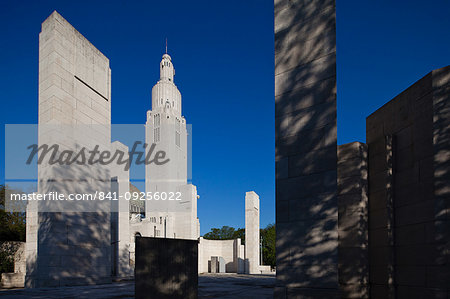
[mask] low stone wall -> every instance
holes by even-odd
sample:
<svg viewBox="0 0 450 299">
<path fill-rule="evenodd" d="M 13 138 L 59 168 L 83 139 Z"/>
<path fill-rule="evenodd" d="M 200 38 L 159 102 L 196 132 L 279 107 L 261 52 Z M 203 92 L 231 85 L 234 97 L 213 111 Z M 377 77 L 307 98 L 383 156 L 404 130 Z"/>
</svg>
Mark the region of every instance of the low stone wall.
<svg viewBox="0 0 450 299">
<path fill-rule="evenodd" d="M 259 270 L 261 274 L 272 274 L 271 266 L 269 265 L 259 265 L 258 267 L 258 271 Z"/>
<path fill-rule="evenodd" d="M 198 269 L 199 273 L 209 273 L 208 264 L 212 256 L 221 257 L 225 260 L 225 272 L 230 273 L 242 273 L 244 269 L 243 267 L 244 259 L 243 250 L 241 250 L 241 239 L 227 240 L 212 240 L 204 239 L 201 237 L 199 241 L 199 264 Z"/>
<path fill-rule="evenodd" d="M 26 268 L 25 243 L 26 242 L 12 241 L 4 241 L 0 243 L 0 250 L 3 251 L 9 252 L 13 255 L 14 263 L 14 273 L 2 273 L 1 278 L 0 288 L 22 288 L 24 287 Z"/>
</svg>

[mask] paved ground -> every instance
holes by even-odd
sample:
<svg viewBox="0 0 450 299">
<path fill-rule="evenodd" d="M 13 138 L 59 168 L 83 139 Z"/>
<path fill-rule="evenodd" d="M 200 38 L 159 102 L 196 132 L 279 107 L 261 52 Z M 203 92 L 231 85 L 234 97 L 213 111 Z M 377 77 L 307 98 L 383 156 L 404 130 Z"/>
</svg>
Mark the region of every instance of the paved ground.
<svg viewBox="0 0 450 299">
<path fill-rule="evenodd" d="M 200 276 L 199 277 L 199 298 L 273 298 L 273 290 L 275 282 L 275 275 L 248 275 L 226 274 L 205 274 Z"/>
<path fill-rule="evenodd" d="M 248 275 L 226 274 L 203 274 L 199 276 L 199 298 L 273 298 L 273 289 L 275 281 L 275 276 L 271 275 Z M 0 298 L 13 298 L 17 299 L 28 298 L 134 298 L 134 282 L 122 282 L 118 283 L 90 286 L 67 287 L 57 288 L 25 289 L 4 290 L 0 289 Z"/>
</svg>

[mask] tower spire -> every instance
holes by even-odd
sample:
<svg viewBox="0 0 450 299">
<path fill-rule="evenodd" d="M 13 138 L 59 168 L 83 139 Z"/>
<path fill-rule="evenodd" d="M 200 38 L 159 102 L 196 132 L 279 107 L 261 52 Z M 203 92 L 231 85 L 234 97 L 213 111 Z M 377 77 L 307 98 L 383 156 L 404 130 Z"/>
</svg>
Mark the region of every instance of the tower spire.
<svg viewBox="0 0 450 299">
<path fill-rule="evenodd" d="M 166 39 L 165 50 L 165 54 L 167 54 L 167 37 Z"/>
</svg>

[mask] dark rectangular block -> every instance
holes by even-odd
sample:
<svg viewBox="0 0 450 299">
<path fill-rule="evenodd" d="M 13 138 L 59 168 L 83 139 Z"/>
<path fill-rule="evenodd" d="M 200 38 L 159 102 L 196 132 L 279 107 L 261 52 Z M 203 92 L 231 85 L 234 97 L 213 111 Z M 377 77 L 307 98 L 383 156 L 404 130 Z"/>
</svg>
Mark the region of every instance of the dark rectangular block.
<svg viewBox="0 0 450 299">
<path fill-rule="evenodd" d="M 377 249 L 374 247 L 385 247 L 389 245 L 388 230 L 385 228 L 380 228 L 378 229 L 374 229 L 370 230 L 369 237 L 369 246 L 375 250 Z"/>
<path fill-rule="evenodd" d="M 415 286 L 401 285 L 397 287 L 397 298 L 418 299 L 428 298 L 439 299 L 448 299 L 447 292 L 445 289 L 438 289 L 421 287 Z"/>
<path fill-rule="evenodd" d="M 288 267 L 291 274 L 287 280 L 287 285 L 293 287 L 308 287 L 317 289 L 322 288 L 332 289 L 336 286 L 338 282 L 338 278 L 337 267 L 324 265 L 320 267 L 321 275 L 317 275 L 317 265 L 306 265 L 304 266 L 298 266 Z"/>
<path fill-rule="evenodd" d="M 390 247 L 379 247 L 375 248 L 371 248 L 370 253 L 369 261 L 371 266 L 382 266 L 387 267 L 389 260 L 391 249 Z"/>
<path fill-rule="evenodd" d="M 293 200 L 302 198 L 307 197 L 313 197 L 318 194 L 331 193 L 336 190 L 336 178 L 337 174 L 336 171 L 329 171 L 325 172 L 297 177 L 287 179 L 283 180 L 277 180 L 276 185 L 276 192 L 277 200 Z"/>
<path fill-rule="evenodd" d="M 313 287 L 313 294 L 338 294 L 338 265 L 337 198 L 336 107 L 335 0 L 320 0 L 311 2 L 275 0 L 274 4 L 275 66 L 275 101 L 276 105 L 275 134 L 275 159 L 278 163 L 277 168 L 276 192 L 277 212 L 277 289 L 276 296 L 287 297 L 310 294 Z M 288 202 L 289 206 L 284 205 L 283 201 Z"/>
<path fill-rule="evenodd" d="M 433 221 L 435 214 L 435 203 L 433 199 L 428 201 L 424 201 L 396 208 L 396 217 L 395 219 L 396 225 L 404 225 L 420 223 L 424 222 Z"/>
<path fill-rule="evenodd" d="M 403 149 L 411 146 L 412 142 L 412 131 L 411 126 L 410 126 L 403 129 L 396 134 L 397 139 L 396 137 L 397 147 L 399 149 Z"/>
<path fill-rule="evenodd" d="M 426 282 L 426 267 L 422 266 L 397 266 L 396 271 L 396 280 L 398 284 L 403 285 L 425 286 Z"/>
<path fill-rule="evenodd" d="M 396 257 L 395 255 L 397 265 L 412 266 L 416 266 L 435 265 L 439 264 L 437 257 L 438 252 L 436 246 L 433 244 L 423 244 L 419 245 L 397 246 L 396 249 Z"/>
<path fill-rule="evenodd" d="M 282 95 L 275 97 L 275 114 L 276 118 L 280 116 L 313 106 L 321 104 L 325 102 L 335 102 L 336 98 L 335 86 L 336 82 L 334 77 L 308 86 L 300 89 L 292 90 Z"/>
<path fill-rule="evenodd" d="M 299 23 L 307 21 L 312 18 L 317 17 L 322 11 L 326 9 L 330 6 L 335 6 L 335 0 L 317 0 L 313 2 L 308 1 L 296 0 L 274 0 L 275 24 L 286 21 L 289 21 L 291 26 L 291 23 Z"/>
<path fill-rule="evenodd" d="M 336 121 L 336 114 L 335 103 L 332 101 L 328 101 L 310 107 L 298 110 L 293 113 L 283 115 L 276 118 L 277 126 L 276 136 L 281 137 L 296 136 L 306 131 L 313 129 L 318 129 Z"/>
<path fill-rule="evenodd" d="M 289 157 L 289 177 L 293 177 L 298 176 L 322 172 L 336 169 L 337 158 L 336 155 L 336 146 L 332 146 L 304 154 L 296 155 Z"/>
<path fill-rule="evenodd" d="M 369 220 L 369 228 L 371 229 L 384 228 L 387 226 L 388 217 L 386 208 L 382 208 L 384 209 L 374 210 L 376 211 L 370 211 Z"/>
<path fill-rule="evenodd" d="M 336 57 L 335 52 L 317 59 L 305 65 L 300 65 L 300 66 L 285 72 L 275 75 L 275 95 L 278 96 L 295 89 L 298 89 L 336 76 Z"/>
<path fill-rule="evenodd" d="M 354 176 L 352 177 L 338 177 L 338 194 L 341 195 L 355 193 L 360 194 L 362 193 L 362 189 L 364 186 L 363 181 L 360 176 Z"/>
<path fill-rule="evenodd" d="M 413 148 L 411 146 L 401 149 L 397 148 L 395 159 L 396 163 L 395 167 L 396 171 L 401 171 L 403 170 L 412 168 L 414 164 L 414 155 Z"/>
<path fill-rule="evenodd" d="M 348 194 L 343 194 L 338 196 L 339 204 L 339 213 L 347 211 L 351 211 L 353 212 L 357 211 L 360 212 L 364 210 L 362 209 L 367 209 L 367 196 L 368 195 L 363 192 L 359 193 L 361 194 L 356 193 Z"/>
<path fill-rule="evenodd" d="M 193 240 L 171 239 L 164 238 L 136 237 L 135 266 L 135 298 L 198 298 L 198 240 Z"/>
<path fill-rule="evenodd" d="M 275 142 L 276 146 L 275 155 L 276 153 L 276 161 L 284 157 L 297 154 L 304 153 L 315 150 L 330 146 L 336 146 L 336 136 L 337 132 L 335 123 L 332 124 L 329 124 L 324 127 L 309 130 L 299 133 L 298 135 L 280 138 L 277 138 Z M 276 131 L 278 130 L 276 127 Z"/>
<path fill-rule="evenodd" d="M 367 220 L 364 219 L 364 215 L 361 215 L 362 221 L 364 223 L 359 223 L 358 226 L 351 229 L 345 230 L 339 230 L 339 241 L 340 251 L 344 247 L 350 247 L 354 246 L 367 247 L 368 240 L 367 227 Z"/>
<path fill-rule="evenodd" d="M 418 224 L 415 224 L 397 227 L 395 229 L 395 243 L 400 246 L 419 244 L 425 243 L 425 226 L 422 222 Z"/>
<path fill-rule="evenodd" d="M 370 193 L 369 194 L 369 210 L 370 212 L 386 208 L 386 197 L 387 199 L 386 189 L 383 189 L 373 193 L 369 186 Z"/>
<path fill-rule="evenodd" d="M 276 33 L 275 41 L 275 74 L 277 74 L 310 62 L 323 56 L 336 51 L 336 43 L 334 11 L 333 7 L 330 7 L 321 13 L 321 18 L 316 21 L 299 24 L 299 31 L 293 32 L 286 30 L 282 30 Z"/>
<path fill-rule="evenodd" d="M 428 268 L 426 270 L 427 282 L 427 286 L 429 287 L 440 288 L 444 289 L 449 287 L 450 267 L 450 265 L 446 264 L 448 265 L 426 267 Z"/>
<path fill-rule="evenodd" d="M 372 173 L 370 170 L 369 175 L 369 185 L 370 193 L 377 192 L 377 191 L 386 190 L 387 178 L 387 171 L 385 171 L 377 173 Z M 370 161 L 369 163 L 369 167 L 370 167 L 371 163 Z"/>
<path fill-rule="evenodd" d="M 416 163 L 409 168 L 401 170 L 397 168 L 395 173 L 394 174 L 395 178 L 394 187 L 397 188 L 404 188 L 409 185 L 414 184 L 418 184 L 419 182 L 419 175 L 420 177 L 419 169 L 419 165 L 420 164 Z"/>
<path fill-rule="evenodd" d="M 387 265 L 376 265 L 370 264 L 370 268 L 369 269 L 370 275 L 369 277 L 371 285 L 371 290 L 373 287 L 373 285 L 387 285 L 388 279 L 388 269 Z M 371 298 L 389 298 L 386 296 L 384 297 L 374 296 Z"/>
<path fill-rule="evenodd" d="M 276 201 L 276 222 L 279 223 L 289 222 L 290 213 L 289 208 L 290 204 L 290 201 L 286 200 L 280 200 Z"/>
</svg>

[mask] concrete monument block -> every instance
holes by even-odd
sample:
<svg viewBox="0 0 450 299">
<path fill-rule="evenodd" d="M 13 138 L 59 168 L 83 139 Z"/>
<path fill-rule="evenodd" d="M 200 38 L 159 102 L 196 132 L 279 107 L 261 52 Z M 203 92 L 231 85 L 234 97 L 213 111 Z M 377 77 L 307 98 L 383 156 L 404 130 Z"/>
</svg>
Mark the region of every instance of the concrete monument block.
<svg viewBox="0 0 450 299">
<path fill-rule="evenodd" d="M 448 251 L 443 236 L 448 235 L 448 210 L 450 155 L 449 143 L 450 67 L 447 66 L 429 73 L 372 114 L 367 119 L 366 131 L 369 154 L 369 220 L 370 276 L 371 296 L 375 297 L 381 294 L 401 298 L 416 296 L 432 297 L 439 293 L 449 292 Z M 427 269 L 439 269 L 439 278 L 433 276 Z"/>
<path fill-rule="evenodd" d="M 218 263 L 219 267 L 218 269 L 218 273 L 226 273 L 226 263 L 224 258 L 223 257 L 219 257 L 219 261 Z"/>
<path fill-rule="evenodd" d="M 338 146 L 338 207 L 339 219 L 338 223 L 339 243 L 339 262 L 338 266 L 339 280 L 342 298 L 369 298 L 369 273 L 368 238 L 368 191 L 367 174 L 368 170 L 367 157 L 367 146 L 359 141 Z"/>
<path fill-rule="evenodd" d="M 110 149 L 111 81 L 109 60 L 55 11 L 43 22 L 39 40 L 39 144 L 58 145 L 61 151 L 66 150 L 76 151 L 83 147 L 93 149 L 96 144 L 101 151 Z M 27 267 L 26 286 L 31 287 L 38 287 L 101 283 L 111 281 L 111 262 L 110 207 L 95 201 L 87 202 L 67 201 L 65 202 L 40 202 L 35 206 L 27 207 Z M 50 164 L 46 160 L 38 166 L 38 193 L 61 192 L 67 197 L 71 194 L 93 194 L 98 191 L 107 192 L 111 190 L 110 172 L 107 166 L 93 165 L 72 165 L 68 167 Z"/>
<path fill-rule="evenodd" d="M 246 192 L 245 201 L 245 269 L 245 273 L 250 274 L 259 274 L 260 256 L 259 250 L 260 246 L 260 227 L 259 196 L 253 191 L 249 191 L 251 192 Z"/>
<path fill-rule="evenodd" d="M 219 257 L 217 256 L 211 256 L 210 265 L 210 273 L 219 273 Z"/>
<path fill-rule="evenodd" d="M 275 62 L 275 123 L 276 199 L 277 253 L 277 278 L 275 297 L 283 298 L 292 296 L 331 297 L 338 293 L 338 235 L 337 170 L 336 95 L 336 44 L 335 21 L 335 0 L 296 1 L 274 0 Z"/>
<path fill-rule="evenodd" d="M 194 240 L 189 240 L 162 238 L 137 237 L 136 242 L 136 258 L 135 281 L 135 298 L 198 298 L 198 241 Z"/>
<path fill-rule="evenodd" d="M 245 273 L 245 250 L 244 245 L 241 245 L 241 239 L 239 238 L 235 240 L 234 247 L 234 258 L 236 265 L 236 273 Z"/>
</svg>

